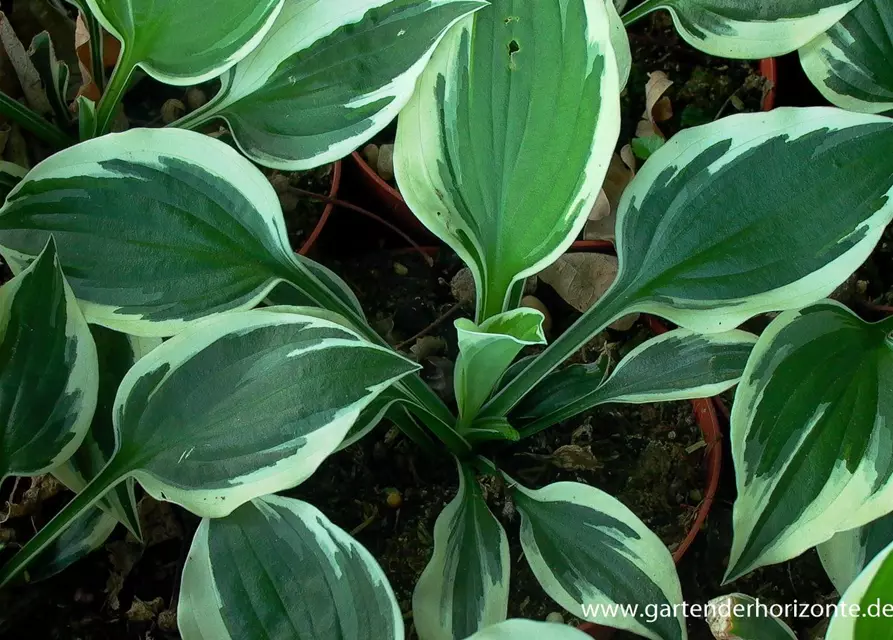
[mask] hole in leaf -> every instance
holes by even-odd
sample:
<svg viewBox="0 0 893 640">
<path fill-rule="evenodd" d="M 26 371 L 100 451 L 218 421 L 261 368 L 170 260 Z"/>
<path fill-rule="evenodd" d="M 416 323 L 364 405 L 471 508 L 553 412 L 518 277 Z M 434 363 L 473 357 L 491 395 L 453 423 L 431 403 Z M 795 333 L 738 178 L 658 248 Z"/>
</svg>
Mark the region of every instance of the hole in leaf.
<svg viewBox="0 0 893 640">
<path fill-rule="evenodd" d="M 508 47 L 509 49 L 509 54 L 512 55 L 520 51 L 520 47 L 517 41 L 515 40 L 511 40 Z"/>
</svg>

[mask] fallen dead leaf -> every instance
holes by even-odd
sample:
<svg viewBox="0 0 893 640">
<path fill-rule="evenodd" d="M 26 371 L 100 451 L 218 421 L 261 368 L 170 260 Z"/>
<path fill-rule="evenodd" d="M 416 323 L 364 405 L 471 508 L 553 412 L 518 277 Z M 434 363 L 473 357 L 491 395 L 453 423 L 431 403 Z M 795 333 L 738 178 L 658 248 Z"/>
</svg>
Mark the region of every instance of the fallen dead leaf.
<svg viewBox="0 0 893 640">
<path fill-rule="evenodd" d="M 635 177 L 637 166 L 637 162 L 631 146 L 630 144 L 627 144 L 622 147 L 619 155 L 624 163 L 630 170 Z"/>
<path fill-rule="evenodd" d="M 673 114 L 672 105 L 669 99 L 665 94 L 668 89 L 674 84 L 664 72 L 660 71 L 656 71 L 648 74 L 649 78 L 646 84 L 645 90 L 646 96 L 646 109 L 643 117 L 653 124 L 666 121 L 671 118 Z"/>
<path fill-rule="evenodd" d="M 99 101 L 101 94 L 94 78 L 90 41 L 91 39 L 89 31 L 80 14 L 76 20 L 75 35 L 75 48 L 82 77 L 82 84 L 77 95 L 82 95 L 94 101 Z M 120 42 L 103 29 L 103 63 L 106 68 L 111 68 L 116 64 L 121 49 Z"/>
<path fill-rule="evenodd" d="M 417 362 L 421 362 L 433 356 L 437 356 L 441 354 L 445 351 L 447 346 L 446 341 L 442 338 L 434 336 L 423 336 L 417 340 L 410 350 Z"/>
<path fill-rule="evenodd" d="M 602 189 L 584 228 L 583 235 L 584 240 L 606 240 L 614 242 L 615 238 L 616 216 L 620 200 L 626 188 L 634 176 L 634 172 L 618 154 L 613 154 Z"/>
<path fill-rule="evenodd" d="M 24 93 L 25 99 L 31 109 L 39 114 L 49 116 L 52 112 L 52 108 L 39 74 L 31 60 L 26 49 L 16 34 L 5 14 L 0 11 L 0 41 L 9 58 Z"/>
<path fill-rule="evenodd" d="M 595 471 L 603 466 L 596 458 L 593 453 L 590 446 L 583 446 L 572 444 L 559 447 L 550 455 L 550 462 L 555 466 L 563 470 L 576 471 Z"/>
<path fill-rule="evenodd" d="M 66 488 L 51 475 L 47 474 L 31 478 L 29 488 L 24 492 L 20 501 L 8 504 L 8 511 L 3 520 L 30 516 L 38 513 L 43 503 Z"/>
<path fill-rule="evenodd" d="M 618 261 L 616 257 L 597 253 L 570 253 L 561 257 L 552 265 L 538 275 L 541 280 L 552 287 L 561 298 L 578 311 L 585 312 L 595 304 L 606 292 L 617 276 L 618 268 Z M 635 314 L 615 321 L 610 328 L 620 331 L 628 330 L 639 317 Z"/>
<path fill-rule="evenodd" d="M 162 597 L 157 597 L 147 603 L 134 596 L 134 600 L 130 608 L 125 614 L 128 620 L 132 622 L 149 622 L 155 619 L 158 613 L 165 609 L 165 603 Z"/>
</svg>

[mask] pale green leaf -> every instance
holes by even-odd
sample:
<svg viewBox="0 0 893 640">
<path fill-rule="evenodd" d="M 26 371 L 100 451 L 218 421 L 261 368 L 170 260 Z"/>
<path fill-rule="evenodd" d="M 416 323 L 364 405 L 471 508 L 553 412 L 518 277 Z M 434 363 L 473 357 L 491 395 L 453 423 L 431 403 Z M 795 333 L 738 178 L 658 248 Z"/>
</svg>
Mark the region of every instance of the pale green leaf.
<svg viewBox="0 0 893 640">
<path fill-rule="evenodd" d="M 618 137 L 620 120 L 618 68 L 611 42 L 611 28 L 604 0 L 556 0 L 552 2 L 520 2 L 496 0 L 449 31 L 419 81 L 415 93 L 399 119 L 394 163 L 397 180 L 405 200 L 421 222 L 456 251 L 471 269 L 478 287 L 478 322 L 512 307 L 514 286 L 554 262 L 579 234 L 598 195 Z"/>
<path fill-rule="evenodd" d="M 795 51 L 826 30 L 862 0 L 779 0 L 775 1 L 757 0 L 647 0 L 624 16 L 626 24 L 656 9 L 669 10 L 682 37 L 694 47 L 711 55 L 730 58 L 755 59 L 779 56 Z"/>
<path fill-rule="evenodd" d="M 880 113 L 893 110 L 893 4 L 888 0 L 863 0 L 861 4 L 828 30 L 800 50 L 800 57 L 804 70 L 813 83 L 829 101 L 840 107 L 859 112 Z"/>
<path fill-rule="evenodd" d="M 523 430 L 525 434 L 542 429 L 604 403 L 615 402 L 636 404 L 705 398 L 720 394 L 739 382 L 757 337 L 742 331 L 731 331 L 718 334 L 702 335 L 681 328 L 655 337 L 641 344 L 624 357 L 606 380 L 602 381 L 604 367 L 599 365 L 574 365 L 550 374 L 531 392 L 513 412 L 521 425 L 527 422 Z"/>
<path fill-rule="evenodd" d="M 419 637 L 425 640 L 452 640 L 468 636 L 488 626 L 505 620 L 508 609 L 510 561 L 508 539 L 502 526 L 489 510 L 473 470 L 457 462 L 460 482 L 457 494 L 438 516 L 434 529 L 434 553 L 418 581 L 413 594 L 413 620 Z"/>
<path fill-rule="evenodd" d="M 614 0 L 605 0 L 610 26 L 610 35 L 612 47 L 617 61 L 619 86 L 621 91 L 626 87 L 632 68 L 632 53 L 629 38 L 624 24 L 618 11 L 618 7 Z"/>
<path fill-rule="evenodd" d="M 466 640 L 585 640 L 591 637 L 573 627 L 561 624 L 520 619 L 511 619 L 480 631 Z"/>
<path fill-rule="evenodd" d="M 867 324 L 840 304 L 827 301 L 802 310 L 786 312 L 774 320 L 759 339 L 740 383 L 731 415 L 731 441 L 738 491 L 733 513 L 734 539 L 727 577 L 731 579 L 764 565 L 786 561 L 829 539 L 838 532 L 860 526 L 890 512 L 893 495 L 893 394 L 893 345 L 887 336 L 893 329 L 891 323 Z"/>
<path fill-rule="evenodd" d="M 764 614 L 758 606 L 758 601 L 752 597 L 741 593 L 733 593 L 713 599 L 707 605 L 707 622 L 714 637 L 718 640 L 797 640 L 796 635 L 784 622 L 773 616 Z"/>
<path fill-rule="evenodd" d="M 204 317 L 254 306 L 277 284 L 287 280 L 297 287 L 302 301 L 357 315 L 343 287 L 333 288 L 336 276 L 291 252 L 278 198 L 264 174 L 224 143 L 190 131 L 138 129 L 85 142 L 56 154 L 35 167 L 12 193 L 0 213 L 0 250 L 15 270 L 20 269 L 41 250 L 50 233 L 59 241 L 61 262 L 89 321 L 127 333 L 146 336 L 169 336 Z"/>
<path fill-rule="evenodd" d="M 862 571 L 877 555 L 881 551 L 893 542 L 893 514 L 889 514 L 863 526 L 839 533 L 826 542 L 818 546 L 817 550 L 823 566 L 830 579 L 840 594 L 844 593 Z"/>
<path fill-rule="evenodd" d="M 76 451 L 89 428 L 97 402 L 98 375 L 96 349 L 87 324 L 61 271 L 54 241 L 50 240 L 34 262 L 15 278 L 0 288 L 0 431 L 0 479 L 13 475 L 38 475 L 54 468 L 66 460 Z"/>
<path fill-rule="evenodd" d="M 224 519 L 203 519 L 196 533 L 184 568 L 177 611 L 179 630 L 184 640 L 284 640 L 336 638 L 355 640 L 404 640 L 404 624 L 398 603 L 383 571 L 371 554 L 344 531 L 334 525 L 315 507 L 297 500 L 270 495 L 246 503 Z"/>
<path fill-rule="evenodd" d="M 226 121 L 238 146 L 252 159 L 265 166 L 294 170 L 311 168 L 341 158 L 383 129 L 408 101 L 417 80 L 440 39 L 455 22 L 487 3 L 479 0 L 286 0 L 283 10 L 266 37 L 254 51 L 224 76 L 221 91 L 210 103 L 178 124 L 193 127 L 218 117 Z"/>
<path fill-rule="evenodd" d="M 454 387 L 460 415 L 460 423 L 467 426 L 471 423 L 497 383 L 517 355 L 525 346 L 545 344 L 546 340 L 542 327 L 544 316 L 539 310 L 521 308 L 493 316 L 479 326 L 467 319 L 456 320 L 454 324 L 457 332 L 459 351 L 454 373 Z"/>
<path fill-rule="evenodd" d="M 611 496 L 593 487 L 573 482 L 554 483 L 539 490 L 529 490 L 510 480 L 511 495 L 521 517 L 521 544 L 526 558 L 536 578 L 549 596 L 573 615 L 600 624 L 630 631 L 653 640 L 685 639 L 687 634 L 681 610 L 676 617 L 646 616 L 646 607 L 671 607 L 682 603 L 681 587 L 672 558 L 666 547 L 627 507 Z M 609 616 L 601 606 L 638 605 L 638 614 Z"/>
<path fill-rule="evenodd" d="M 893 120 L 827 108 L 777 109 L 771 113 L 738 115 L 681 132 L 654 154 L 625 190 L 618 213 L 617 238 L 620 271 L 611 289 L 587 315 L 603 316 L 608 311 L 616 318 L 632 311 L 652 312 L 696 332 L 716 332 L 734 328 L 747 319 L 765 311 L 800 308 L 826 297 L 866 260 L 893 216 L 893 153 Z"/>
<path fill-rule="evenodd" d="M 218 76 L 250 52 L 260 41 L 271 26 L 282 7 L 283 0 L 211 0 L 193 1 L 171 0 L 86 0 L 90 10 L 100 23 L 122 43 L 122 52 L 118 65 L 128 70 L 137 65 L 158 80 L 169 84 L 186 85 L 200 83 Z"/>
<path fill-rule="evenodd" d="M 842 596 L 828 629 L 825 640 L 884 640 L 891 637 L 893 612 L 893 544 L 890 544 L 875 557 Z"/>
</svg>

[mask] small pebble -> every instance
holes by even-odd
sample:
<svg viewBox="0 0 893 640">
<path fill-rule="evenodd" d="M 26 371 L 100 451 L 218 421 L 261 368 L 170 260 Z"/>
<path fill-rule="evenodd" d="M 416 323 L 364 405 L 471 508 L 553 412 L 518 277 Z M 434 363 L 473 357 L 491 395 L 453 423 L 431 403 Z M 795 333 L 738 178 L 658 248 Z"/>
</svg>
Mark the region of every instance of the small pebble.
<svg viewBox="0 0 893 640">
<path fill-rule="evenodd" d="M 393 509 L 397 509 L 401 507 L 403 503 L 403 499 L 402 495 L 398 489 L 394 488 L 389 488 L 385 489 L 386 499 L 387 506 Z"/>
<path fill-rule="evenodd" d="M 377 171 L 380 177 L 386 181 L 394 180 L 394 167 L 393 163 L 394 147 L 393 143 L 380 146 L 379 151 L 379 155 L 377 161 Z"/>
<path fill-rule="evenodd" d="M 362 153 L 363 158 L 364 158 L 369 166 L 377 169 L 379 154 L 379 147 L 374 144 L 368 144 L 363 148 Z"/>
<path fill-rule="evenodd" d="M 563 615 L 559 612 L 550 612 L 546 617 L 546 622 L 560 624 L 564 624 L 564 619 Z"/>
<path fill-rule="evenodd" d="M 168 609 L 163 611 L 158 615 L 157 622 L 159 629 L 167 633 L 173 633 L 178 630 L 177 621 L 177 613 L 175 609 Z"/>
<path fill-rule="evenodd" d="M 404 265 L 396 261 L 393 265 L 394 272 L 399 276 L 406 276 L 409 272 L 408 268 Z"/>
<path fill-rule="evenodd" d="M 677 435 L 675 431 L 671 431 L 667 433 L 667 438 L 672 441 L 676 439 Z"/>
<path fill-rule="evenodd" d="M 162 119 L 165 124 L 170 124 L 174 122 L 184 115 L 186 111 L 186 108 L 183 102 L 177 99 L 169 99 L 161 106 L 161 113 Z"/>
<path fill-rule="evenodd" d="M 690 490 L 689 497 L 690 501 L 694 503 L 700 503 L 703 499 L 703 495 L 701 491 L 696 489 Z"/>
<path fill-rule="evenodd" d="M 197 87 L 192 87 L 186 91 L 186 103 L 190 111 L 196 110 L 205 105 L 208 101 L 207 97 L 204 91 Z"/>
</svg>

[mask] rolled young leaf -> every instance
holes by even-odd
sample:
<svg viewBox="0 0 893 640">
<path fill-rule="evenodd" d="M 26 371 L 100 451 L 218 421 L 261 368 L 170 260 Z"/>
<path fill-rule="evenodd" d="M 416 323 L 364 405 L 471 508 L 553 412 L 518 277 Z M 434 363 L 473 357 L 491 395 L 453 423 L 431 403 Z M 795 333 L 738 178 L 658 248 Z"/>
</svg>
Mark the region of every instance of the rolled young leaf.
<svg viewBox="0 0 893 640">
<path fill-rule="evenodd" d="M 738 491 L 733 513 L 734 540 L 726 579 L 733 579 L 761 566 L 788 560 L 831 538 L 835 533 L 863 525 L 890 512 L 893 498 L 893 450 L 888 446 L 893 436 L 893 397 L 889 392 L 893 385 L 893 323 L 868 324 L 838 303 L 827 301 L 799 311 L 786 312 L 774 320 L 759 339 L 742 378 L 731 415 L 731 441 Z"/>
<path fill-rule="evenodd" d="M 413 592 L 413 620 L 419 637 L 425 640 L 452 640 L 469 636 L 486 627 L 506 620 L 509 594 L 510 562 L 508 539 L 502 526 L 489 510 L 473 470 L 457 461 L 460 482 L 457 494 L 438 516 L 434 530 L 434 551 Z"/>
<path fill-rule="evenodd" d="M 885 548 L 893 541 L 893 514 L 889 514 L 861 527 L 839 533 L 826 542 L 818 546 L 817 550 L 822 564 L 838 593 L 843 594 L 856 579 L 865 567 Z"/>
<path fill-rule="evenodd" d="M 606 380 L 598 365 L 574 365 L 550 374 L 526 397 L 513 413 L 520 423 L 529 422 L 522 430 L 525 436 L 601 404 L 612 402 L 639 404 L 711 397 L 727 390 L 739 382 L 757 337 L 746 332 L 734 331 L 707 335 L 697 334 L 684 329 L 678 329 L 650 339 L 637 347 L 624 357 Z"/>
<path fill-rule="evenodd" d="M 265 166 L 291 170 L 309 169 L 344 157 L 391 122 L 410 97 L 418 77 L 441 38 L 456 21 L 487 4 L 482 0 L 288 0 L 269 33 L 254 51 L 224 76 L 221 90 L 211 102 L 176 125 L 194 127 L 218 116 L 227 122 L 237 144 L 250 158 Z"/>
<path fill-rule="evenodd" d="M 479 326 L 467 319 L 457 319 L 454 324 L 457 332 L 459 352 L 454 372 L 454 387 L 460 415 L 460 425 L 469 425 L 480 409 L 501 377 L 517 355 L 525 346 L 546 344 L 542 326 L 544 317 L 540 310 L 521 308 L 491 317 Z"/>
<path fill-rule="evenodd" d="M 0 586 L 19 574 L 35 554 L 62 532 L 75 516 L 98 501 L 111 487 L 132 476 L 156 499 L 174 502 L 201 516 L 223 517 L 254 497 L 295 486 L 308 477 L 338 446 L 363 409 L 392 384 L 419 367 L 391 350 L 372 345 L 338 323 L 280 309 L 234 312 L 196 324 L 139 360 L 121 382 L 114 408 L 117 450 L 109 465 L 0 571 Z"/>
<path fill-rule="evenodd" d="M 569 247 L 584 225 L 604 179 L 620 129 L 618 68 L 611 44 L 611 30 L 604 0 L 556 0 L 548 2 L 520 2 L 495 0 L 448 32 L 419 81 L 415 93 L 399 119 L 394 162 L 396 177 L 405 200 L 424 225 L 454 249 L 472 270 L 478 291 L 478 323 L 511 307 L 513 285 L 551 264 Z"/>
<path fill-rule="evenodd" d="M 400 608 L 384 573 L 372 555 L 347 533 L 334 525 L 316 508 L 298 500 L 269 495 L 253 500 L 223 519 L 204 519 L 197 530 L 183 571 L 177 612 L 179 629 L 184 640 L 289 640 L 301 638 L 342 638 L 354 640 L 404 640 L 404 625 Z"/>
<path fill-rule="evenodd" d="M 591 636 L 569 625 L 520 619 L 511 619 L 480 631 L 466 640 L 585 640 Z"/>
<path fill-rule="evenodd" d="M 835 611 L 824 640 L 878 640 L 890 637 L 893 614 L 893 543 L 891 543 L 863 570 L 859 576 L 843 595 Z"/>
<path fill-rule="evenodd" d="M 96 349 L 87 324 L 61 271 L 54 241 L 50 239 L 32 264 L 0 289 L 0 430 L 0 480 L 12 475 L 40 475 L 61 464 L 76 451 L 88 430 L 97 402 L 98 375 Z"/>
<path fill-rule="evenodd" d="M 59 241 L 61 261 L 89 321 L 126 333 L 145 336 L 172 336 L 197 319 L 228 311 L 249 308 L 260 302 L 275 285 L 286 280 L 296 285 L 304 301 L 354 314 L 341 287 L 333 288 L 307 260 L 297 258 L 289 246 L 278 196 L 264 175 L 234 150 L 212 138 L 188 131 L 138 129 L 85 142 L 56 154 L 36 166 L 12 192 L 0 213 L 0 250 L 16 271 L 37 255 L 51 233 Z M 326 271 L 330 282 L 337 277 Z"/>
<path fill-rule="evenodd" d="M 871 253 L 893 215 L 893 119 L 852 113 L 830 108 L 777 109 L 770 113 L 737 115 L 681 132 L 653 155 L 625 190 L 618 209 L 617 238 L 619 273 L 610 290 L 572 326 L 486 405 L 484 415 L 504 415 L 538 382 L 613 320 L 635 311 L 654 313 L 693 331 L 704 333 L 727 331 L 761 312 L 801 308 L 824 298 L 851 275 Z"/>
<path fill-rule="evenodd" d="M 859 112 L 878 113 L 893 110 L 893 4 L 886 0 L 863 0 L 861 4 L 828 30 L 800 50 L 799 54 L 804 71 L 813 83 L 829 101 L 840 107 Z"/>
<path fill-rule="evenodd" d="M 707 605 L 707 621 L 711 632 L 716 640 L 797 640 L 796 634 L 782 621 L 771 615 L 765 615 L 757 608 L 757 600 L 750 596 L 738 592 L 713 599 Z"/>
<path fill-rule="evenodd" d="M 204 0 L 200 2 L 184 2 L 180 0 L 86 0 L 90 10 L 104 28 L 122 42 L 122 52 L 118 64 L 126 75 L 137 65 L 160 82 L 176 85 L 197 84 L 217 77 L 251 51 L 269 29 L 282 6 L 283 0 Z"/>
<path fill-rule="evenodd" d="M 694 47 L 713 56 L 744 59 L 755 59 L 779 56 L 795 51 L 829 28 L 862 0 L 786 0 L 775 2 L 760 0 L 647 0 L 624 16 L 626 25 L 658 8 L 669 10 L 682 37 Z"/>
<path fill-rule="evenodd" d="M 534 575 L 549 596 L 572 614 L 592 622 L 626 630 L 654 640 L 685 639 L 687 635 L 681 609 L 682 597 L 680 584 L 672 558 L 665 545 L 628 508 L 611 496 L 593 487 L 573 482 L 554 483 L 539 490 L 527 489 L 508 479 L 511 495 L 521 516 L 521 544 Z M 620 612 L 612 616 L 605 610 L 613 605 L 638 605 L 637 611 L 627 616 Z M 666 615 L 647 616 L 645 606 L 670 613 Z"/>
<path fill-rule="evenodd" d="M 53 474 L 70 489 L 76 492 L 81 491 L 108 463 L 114 455 L 116 446 L 113 419 L 113 406 L 119 386 L 125 375 L 138 359 L 161 344 L 161 340 L 134 337 L 112 331 L 99 326 L 92 326 L 90 330 L 97 348 L 99 377 L 98 399 L 91 426 L 78 450 L 61 466 L 53 470 Z M 141 537 L 138 513 L 132 479 L 118 485 L 101 500 L 100 507 L 126 526 L 136 538 Z"/>
</svg>

